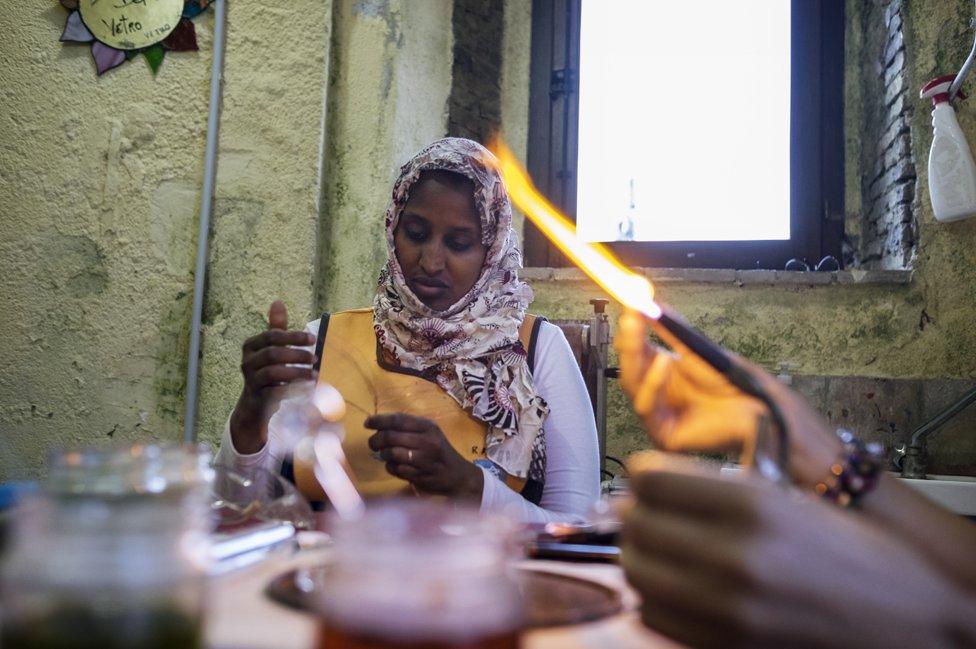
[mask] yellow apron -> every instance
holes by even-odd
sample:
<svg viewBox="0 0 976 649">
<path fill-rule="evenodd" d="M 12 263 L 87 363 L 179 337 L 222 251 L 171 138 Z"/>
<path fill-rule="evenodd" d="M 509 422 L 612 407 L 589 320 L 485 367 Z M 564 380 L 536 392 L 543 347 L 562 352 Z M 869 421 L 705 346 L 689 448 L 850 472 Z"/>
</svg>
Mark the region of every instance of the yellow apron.
<svg viewBox="0 0 976 649">
<path fill-rule="evenodd" d="M 319 332 L 321 351 L 319 381 L 334 385 L 345 399 L 347 410 L 342 422 L 345 430 L 344 449 L 355 485 L 366 498 L 412 493 L 409 483 L 386 472 L 385 462 L 374 458 L 366 440 L 377 431 L 363 427 L 365 419 L 373 414 L 402 412 L 431 419 L 438 425 L 458 454 L 470 461 L 485 459 L 485 437 L 487 425 L 473 417 L 436 384 L 412 370 L 401 368 L 383 360 L 373 329 L 373 309 L 365 308 L 336 313 L 323 318 L 322 323 L 327 329 Z M 308 464 L 295 457 L 295 482 L 301 492 L 312 501 L 325 500 L 324 495 Z M 532 359 L 537 317 L 526 315 L 519 332 L 520 341 Z M 506 483 L 518 493 L 525 487 L 526 480 L 507 476 Z"/>
</svg>

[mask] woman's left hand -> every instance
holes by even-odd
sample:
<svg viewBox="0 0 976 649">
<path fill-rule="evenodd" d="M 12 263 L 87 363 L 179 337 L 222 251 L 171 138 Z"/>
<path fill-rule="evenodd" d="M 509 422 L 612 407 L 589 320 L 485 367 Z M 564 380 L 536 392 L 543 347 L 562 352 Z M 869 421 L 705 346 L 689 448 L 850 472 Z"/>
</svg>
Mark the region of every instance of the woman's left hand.
<svg viewBox="0 0 976 649">
<path fill-rule="evenodd" d="M 364 426 L 378 431 L 368 439 L 369 447 L 386 461 L 386 470 L 392 475 L 408 481 L 418 489 L 427 493 L 481 500 L 484 476 L 482 470 L 462 457 L 451 445 L 435 422 L 428 419 L 403 413 L 374 414 L 365 421 Z"/>
<path fill-rule="evenodd" d="M 655 454 L 643 456 L 629 463 L 636 502 L 624 516 L 622 565 L 628 579 L 642 595 L 642 618 L 647 625 L 683 643 L 697 647 L 859 646 L 864 647 L 924 646 L 929 647 L 963 646 L 974 631 L 974 603 L 917 553 L 885 529 L 820 500 L 787 492 L 748 473 L 733 479 L 713 473 L 684 459 Z"/>
</svg>

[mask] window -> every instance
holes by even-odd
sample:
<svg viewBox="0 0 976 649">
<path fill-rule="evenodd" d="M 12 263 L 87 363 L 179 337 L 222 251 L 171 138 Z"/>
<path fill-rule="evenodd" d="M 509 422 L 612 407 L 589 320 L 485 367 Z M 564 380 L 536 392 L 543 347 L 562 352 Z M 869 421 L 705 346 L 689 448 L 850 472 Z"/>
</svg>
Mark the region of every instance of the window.
<svg viewBox="0 0 976 649">
<path fill-rule="evenodd" d="M 534 0 L 533 10 L 529 148 L 528 168 L 539 188 L 576 222 L 582 238 L 606 242 L 630 265 L 666 267 L 782 268 L 791 257 L 814 263 L 827 254 L 840 258 L 843 190 L 842 81 L 843 51 L 843 3 L 837 0 L 743 0 L 739 2 L 669 3 L 640 0 Z M 526 262 L 533 266 L 559 266 L 567 263 L 536 229 L 526 225 Z"/>
</svg>

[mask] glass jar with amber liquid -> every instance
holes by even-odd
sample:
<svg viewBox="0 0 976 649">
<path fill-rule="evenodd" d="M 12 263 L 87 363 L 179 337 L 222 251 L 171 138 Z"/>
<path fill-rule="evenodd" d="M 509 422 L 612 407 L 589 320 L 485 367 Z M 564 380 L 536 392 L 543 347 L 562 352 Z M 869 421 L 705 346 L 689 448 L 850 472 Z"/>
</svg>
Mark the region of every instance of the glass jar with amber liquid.
<svg viewBox="0 0 976 649">
<path fill-rule="evenodd" d="M 355 521 L 332 520 L 328 528 L 335 542 L 321 580 L 319 648 L 335 649 L 517 649 L 522 621 L 522 608 L 517 586 L 512 578 L 512 563 L 522 556 L 510 522 L 482 516 L 475 510 L 430 500 L 394 500 L 371 505 L 363 517 Z"/>
</svg>

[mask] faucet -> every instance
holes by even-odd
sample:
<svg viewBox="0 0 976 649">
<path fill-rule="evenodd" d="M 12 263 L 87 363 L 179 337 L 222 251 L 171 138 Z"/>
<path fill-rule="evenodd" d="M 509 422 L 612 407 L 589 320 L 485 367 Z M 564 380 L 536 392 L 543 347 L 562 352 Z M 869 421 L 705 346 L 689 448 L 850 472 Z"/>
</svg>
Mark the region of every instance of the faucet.
<svg viewBox="0 0 976 649">
<path fill-rule="evenodd" d="M 895 449 L 894 463 L 901 469 L 901 478 L 926 479 L 926 445 L 929 436 L 976 400 L 976 388 L 973 388 L 956 401 L 934 417 L 914 430 L 907 445 L 903 444 Z"/>
</svg>

